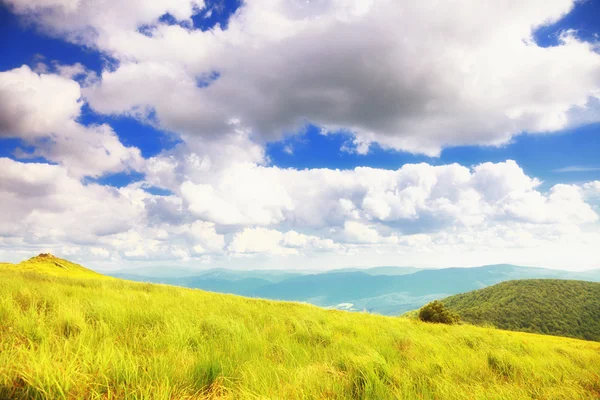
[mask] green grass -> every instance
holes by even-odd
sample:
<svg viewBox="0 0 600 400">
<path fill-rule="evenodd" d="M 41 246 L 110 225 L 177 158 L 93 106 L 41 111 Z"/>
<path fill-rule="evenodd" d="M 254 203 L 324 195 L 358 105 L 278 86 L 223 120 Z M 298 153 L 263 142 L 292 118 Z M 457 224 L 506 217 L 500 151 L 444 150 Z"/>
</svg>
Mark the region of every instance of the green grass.
<svg viewBox="0 0 600 400">
<path fill-rule="evenodd" d="M 322 309 L 304 304 L 258 300 L 160 285 L 136 283 L 113 279 L 71 278 L 0 266 L 0 398 L 32 399 L 149 399 L 223 398 L 240 399 L 327 399 L 340 398 L 371 399 L 591 399 L 600 397 L 600 343 L 504 331 L 467 325 L 453 326 L 429 324 L 407 319 Z"/>
<path fill-rule="evenodd" d="M 486 288 L 446 298 L 442 302 L 451 310 L 458 313 L 462 320 L 475 324 L 488 324 L 503 329 L 548 334 L 600 341 L 600 283 L 569 280 L 537 279 L 504 282 Z"/>
</svg>

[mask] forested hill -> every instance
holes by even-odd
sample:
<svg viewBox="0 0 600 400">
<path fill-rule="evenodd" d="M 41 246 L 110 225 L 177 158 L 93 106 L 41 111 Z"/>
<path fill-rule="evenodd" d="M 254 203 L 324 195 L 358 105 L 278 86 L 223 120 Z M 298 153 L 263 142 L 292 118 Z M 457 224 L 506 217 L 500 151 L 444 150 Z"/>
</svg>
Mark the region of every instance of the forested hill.
<svg viewBox="0 0 600 400">
<path fill-rule="evenodd" d="M 486 288 L 448 297 L 442 301 L 449 308 L 459 314 L 462 320 L 475 324 L 491 324 L 502 329 L 530 332 L 600 341 L 600 283 L 568 280 L 541 279 L 502 282 Z"/>
</svg>

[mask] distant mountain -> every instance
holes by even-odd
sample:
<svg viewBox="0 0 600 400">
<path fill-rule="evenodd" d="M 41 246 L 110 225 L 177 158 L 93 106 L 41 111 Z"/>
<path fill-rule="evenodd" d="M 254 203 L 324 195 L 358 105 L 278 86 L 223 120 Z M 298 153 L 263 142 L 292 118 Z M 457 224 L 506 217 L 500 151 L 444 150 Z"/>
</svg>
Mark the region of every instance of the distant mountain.
<svg viewBox="0 0 600 400">
<path fill-rule="evenodd" d="M 579 279 L 591 281 L 596 281 L 600 282 L 600 269 L 596 269 L 592 270 L 586 271 L 578 273 Z"/>
<path fill-rule="evenodd" d="M 412 309 L 418 308 L 432 300 L 485 287 L 507 280 L 545 278 L 593 280 L 600 281 L 600 274 L 594 271 L 589 271 L 580 273 L 502 264 L 471 268 L 419 269 L 408 267 L 378 267 L 367 269 L 350 268 L 319 273 L 267 270 L 240 271 L 225 269 L 214 269 L 198 272 L 194 276 L 172 277 L 145 276 L 119 272 L 111 275 L 120 278 L 139 281 L 162 283 L 224 293 L 229 293 L 269 299 L 301 301 L 324 307 L 337 308 L 354 311 L 365 311 L 389 315 L 399 315 Z"/>
<path fill-rule="evenodd" d="M 383 266 L 382 266 L 377 267 L 364 268 L 348 268 L 336 269 L 325 272 L 328 273 L 351 272 L 362 272 L 371 275 L 385 275 L 394 276 L 405 275 L 417 272 L 423 269 L 422 268 L 410 267 Z"/>
<path fill-rule="evenodd" d="M 150 266 L 152 267 L 134 268 L 122 269 L 115 272 L 108 272 L 106 273 L 112 276 L 140 276 L 152 278 L 183 277 L 190 276 L 194 276 L 202 273 L 203 271 L 196 269 L 161 266 Z"/>
<path fill-rule="evenodd" d="M 249 296 L 259 288 L 272 283 L 272 282 L 264 279 L 256 278 L 247 278 L 225 279 L 218 278 L 211 274 L 199 276 L 194 276 L 177 278 L 167 277 L 151 277 L 118 273 L 110 275 L 117 278 L 140 282 L 146 282 L 166 284 L 183 287 L 200 289 L 213 292 L 235 294 Z"/>
<path fill-rule="evenodd" d="M 250 270 L 246 271 L 242 270 L 218 269 L 210 269 L 198 275 L 199 276 L 206 279 L 210 278 L 231 280 L 232 281 L 246 279 L 259 279 L 274 283 L 305 274 L 304 272 L 294 271 L 266 270 Z"/>
<path fill-rule="evenodd" d="M 216 268 L 205 270 L 188 269 L 184 268 L 154 267 L 145 268 L 125 269 L 114 272 L 108 274 L 115 277 L 139 281 L 141 279 L 130 279 L 136 277 L 141 278 L 145 281 L 164 283 L 159 281 L 168 278 L 196 278 L 201 277 L 207 279 L 213 279 L 235 281 L 250 278 L 259 278 L 274 283 L 293 277 L 305 274 L 305 272 L 293 271 L 269 270 L 236 270 L 221 268 Z"/>
<path fill-rule="evenodd" d="M 335 307 L 339 304 L 343 304 L 341 308 L 353 310 L 362 310 L 389 315 L 399 315 L 411 309 L 420 307 L 431 300 L 486 287 L 506 280 L 540 278 L 556 278 L 581 279 L 577 273 L 539 268 L 523 267 L 508 265 L 491 265 L 482 267 L 435 269 L 422 270 L 412 274 L 395 276 L 371 275 L 361 272 L 332 272 L 325 274 L 299 276 L 259 288 L 253 295 L 257 297 L 273 299 L 303 301 L 322 306 Z"/>
<path fill-rule="evenodd" d="M 569 280 L 538 279 L 534 280 L 519 280 L 500 283 L 483 289 L 449 297 L 441 301 L 449 308 L 458 313 L 463 320 L 475 324 L 491 324 L 502 329 L 546 334 L 600 341 L 600 283 Z"/>
</svg>

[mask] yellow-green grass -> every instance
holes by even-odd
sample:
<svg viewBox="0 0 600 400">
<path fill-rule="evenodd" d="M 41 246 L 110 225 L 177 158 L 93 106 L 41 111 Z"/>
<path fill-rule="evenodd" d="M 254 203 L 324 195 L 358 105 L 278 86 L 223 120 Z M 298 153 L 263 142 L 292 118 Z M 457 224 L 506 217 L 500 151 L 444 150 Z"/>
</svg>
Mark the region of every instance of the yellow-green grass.
<svg viewBox="0 0 600 400">
<path fill-rule="evenodd" d="M 43 253 L 37 256 L 21 262 L 17 264 L 5 263 L 0 263 L 0 268 L 24 272 L 34 272 L 52 276 L 78 278 L 113 279 L 113 278 L 97 273 L 78 264 L 59 258 L 47 253 Z"/>
<path fill-rule="evenodd" d="M 453 326 L 428 324 L 408 319 L 323 309 L 298 303 L 266 301 L 167 286 L 111 280 L 71 278 L 0 267 L 0 398 L 163 399 L 206 398 L 257 399 L 328 399 L 339 398 L 392 399 L 588 399 L 600 397 L 600 344 L 571 339 L 504 331 L 467 325 Z"/>
</svg>

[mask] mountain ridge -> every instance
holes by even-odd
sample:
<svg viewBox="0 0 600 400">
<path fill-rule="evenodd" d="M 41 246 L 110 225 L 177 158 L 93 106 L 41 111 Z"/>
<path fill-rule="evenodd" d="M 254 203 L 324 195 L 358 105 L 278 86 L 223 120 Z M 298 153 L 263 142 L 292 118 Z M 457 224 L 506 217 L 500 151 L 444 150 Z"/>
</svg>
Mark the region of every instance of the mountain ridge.
<svg viewBox="0 0 600 400">
<path fill-rule="evenodd" d="M 164 283 L 218 292 L 270 299 L 308 302 L 322 307 L 335 308 L 339 305 L 342 309 L 354 311 L 365 311 L 390 315 L 399 315 L 419 307 L 432 300 L 485 287 L 507 280 L 542 278 L 600 280 L 600 275 L 596 276 L 595 271 L 573 272 L 535 267 L 526 267 L 507 264 L 495 264 L 476 267 L 462 268 L 458 267 L 435 269 L 422 269 L 408 274 L 386 275 L 373 275 L 373 270 L 377 271 L 379 267 L 369 270 L 353 269 L 332 270 L 319 273 L 298 273 L 285 277 L 281 271 L 274 272 L 267 270 L 239 271 L 223 269 L 212 269 L 201 275 L 183 278 L 161 278 L 113 274 L 112 276 L 147 282 Z M 259 278 L 269 282 L 241 280 L 249 276 Z M 212 275 L 218 275 L 219 279 L 207 279 Z M 393 267 L 405 271 L 404 267 Z M 229 285 L 222 280 L 230 280 Z"/>
</svg>

